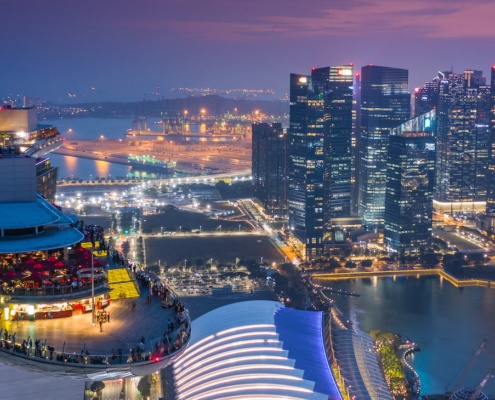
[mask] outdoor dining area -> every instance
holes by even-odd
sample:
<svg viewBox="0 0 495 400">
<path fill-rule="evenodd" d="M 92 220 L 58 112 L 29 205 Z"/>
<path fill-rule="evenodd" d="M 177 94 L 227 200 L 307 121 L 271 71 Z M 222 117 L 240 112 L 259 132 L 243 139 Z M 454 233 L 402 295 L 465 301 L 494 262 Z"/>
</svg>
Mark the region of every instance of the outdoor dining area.
<svg viewBox="0 0 495 400">
<path fill-rule="evenodd" d="M 24 253 L 19 255 L 11 254 L 0 255 L 0 293 L 12 296 L 21 296 L 52 295 L 70 293 L 87 289 L 91 287 L 91 280 L 94 272 L 95 285 L 104 283 L 106 279 L 105 267 L 106 263 L 91 255 L 91 251 L 82 247 L 78 247 L 67 252 L 67 260 L 63 260 L 64 256 L 63 249 L 49 253 L 43 252 Z M 94 271 L 92 265 L 93 261 Z"/>
</svg>

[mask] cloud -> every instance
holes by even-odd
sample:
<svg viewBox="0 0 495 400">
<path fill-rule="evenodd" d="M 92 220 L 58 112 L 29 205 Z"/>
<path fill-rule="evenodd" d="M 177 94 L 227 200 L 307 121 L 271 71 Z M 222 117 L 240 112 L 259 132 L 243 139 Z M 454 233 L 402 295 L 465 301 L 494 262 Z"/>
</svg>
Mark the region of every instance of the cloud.
<svg viewBox="0 0 495 400">
<path fill-rule="evenodd" d="M 236 12 L 225 3 L 214 13 L 201 14 L 201 8 L 190 15 L 182 15 L 181 19 L 147 21 L 140 24 L 136 21 L 124 21 L 123 24 L 135 27 L 138 23 L 143 29 L 160 30 L 198 38 L 198 40 L 233 41 L 251 40 L 255 38 L 284 39 L 309 37 L 388 35 L 437 39 L 470 38 L 486 38 L 495 37 L 495 2 L 488 0 L 477 0 L 469 2 L 458 0 L 438 0 L 434 2 L 427 0 L 350 0 L 329 5 L 327 0 L 318 0 L 304 2 L 304 9 L 290 1 L 272 3 L 270 7 L 262 7 L 262 2 L 253 0 L 251 8 L 245 5 L 241 12 Z"/>
</svg>

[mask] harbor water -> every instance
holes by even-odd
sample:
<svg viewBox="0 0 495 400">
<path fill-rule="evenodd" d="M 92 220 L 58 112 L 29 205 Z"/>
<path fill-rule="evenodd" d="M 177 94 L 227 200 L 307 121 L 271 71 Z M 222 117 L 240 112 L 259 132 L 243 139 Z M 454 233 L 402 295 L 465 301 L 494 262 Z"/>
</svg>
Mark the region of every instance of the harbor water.
<svg viewBox="0 0 495 400">
<path fill-rule="evenodd" d="M 360 297 L 342 295 L 327 293 L 344 313 L 357 322 L 364 331 L 376 330 L 395 332 L 406 336 L 419 345 L 421 351 L 413 355 L 410 362 L 421 378 L 421 394 L 443 393 L 450 382 L 450 390 L 455 385 L 463 370 L 485 337 L 489 339 L 486 345 L 467 373 L 462 386 L 476 387 L 490 368 L 495 367 L 495 289 L 473 287 L 456 288 L 438 276 L 418 277 L 396 277 L 359 279 L 346 281 L 334 281 L 314 280 L 333 289 L 359 293 Z M 495 382 L 492 378 L 485 387 L 485 394 L 495 394 Z"/>
</svg>

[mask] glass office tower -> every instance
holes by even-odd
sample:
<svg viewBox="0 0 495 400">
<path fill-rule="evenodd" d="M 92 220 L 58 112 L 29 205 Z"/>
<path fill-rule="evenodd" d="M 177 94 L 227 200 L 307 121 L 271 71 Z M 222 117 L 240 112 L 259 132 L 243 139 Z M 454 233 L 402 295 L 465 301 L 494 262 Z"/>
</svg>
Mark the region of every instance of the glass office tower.
<svg viewBox="0 0 495 400">
<path fill-rule="evenodd" d="M 491 94 L 490 99 L 491 99 L 489 119 L 490 130 L 489 153 L 488 178 L 488 185 L 486 207 L 486 214 L 489 218 L 489 222 L 487 229 L 491 232 L 495 232 L 495 64 L 491 69 L 491 81 L 490 88 Z"/>
<path fill-rule="evenodd" d="M 388 250 L 404 254 L 418 252 L 428 247 L 431 238 L 432 228 L 433 196 L 435 181 L 435 163 L 436 159 L 435 142 L 433 135 L 435 123 L 435 110 L 407 122 L 392 130 L 389 138 L 387 164 L 387 171 L 384 220 L 384 238 Z"/>
<path fill-rule="evenodd" d="M 410 96 L 408 92 L 408 70 L 370 65 L 362 68 L 361 75 L 361 130 L 359 139 L 358 182 L 358 204 L 359 214 L 366 228 L 370 230 L 383 227 L 384 218 L 388 138 L 391 129 L 396 127 L 410 118 Z"/>
<path fill-rule="evenodd" d="M 305 247 L 305 258 L 311 258 L 323 254 L 323 239 L 325 227 L 331 223 L 331 219 L 350 215 L 351 199 L 352 139 L 352 126 L 353 120 L 352 105 L 353 93 L 352 89 L 353 67 L 348 65 L 313 69 L 310 76 L 306 75 L 290 74 L 290 127 L 288 135 L 288 176 L 287 197 L 289 217 L 289 225 L 294 235 Z"/>
<path fill-rule="evenodd" d="M 306 75 L 290 74 L 290 125 L 287 144 L 288 148 L 288 174 L 287 199 L 289 218 L 289 225 L 293 234 L 304 246 L 304 256 L 310 258 L 322 254 L 324 194 L 323 182 L 324 172 L 324 105 L 323 94 L 314 89 L 311 77 Z"/>
<path fill-rule="evenodd" d="M 487 174 L 489 162 L 490 135 L 490 112 L 492 100 L 490 85 L 486 85 L 486 80 L 481 71 L 471 70 L 466 70 L 461 74 L 448 71 L 439 72 L 437 77 L 422 88 L 417 88 L 415 98 L 416 110 L 437 109 L 437 126 L 435 134 L 437 142 L 437 158 L 436 187 L 434 197 L 434 204 L 437 209 L 444 212 L 453 214 L 459 212 L 476 212 L 483 208 L 489 188 L 487 184 Z"/>
<path fill-rule="evenodd" d="M 267 214 L 273 217 L 282 217 L 286 215 L 286 181 L 287 175 L 286 152 L 286 135 L 280 123 L 266 124 L 268 123 L 257 123 L 252 125 L 252 170 L 254 190 L 256 196 L 263 205 Z"/>
</svg>

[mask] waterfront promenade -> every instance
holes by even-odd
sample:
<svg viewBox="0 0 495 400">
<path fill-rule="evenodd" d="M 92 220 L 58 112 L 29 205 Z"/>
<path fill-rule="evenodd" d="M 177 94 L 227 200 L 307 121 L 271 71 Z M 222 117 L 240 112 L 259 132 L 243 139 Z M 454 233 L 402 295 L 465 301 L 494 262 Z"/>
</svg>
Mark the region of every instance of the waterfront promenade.
<svg viewBox="0 0 495 400">
<path fill-rule="evenodd" d="M 333 281 L 355 279 L 359 279 L 379 277 L 408 276 L 418 277 L 422 276 L 437 275 L 446 280 L 456 287 L 478 287 L 495 288 L 495 282 L 486 280 L 476 279 L 472 279 L 466 280 L 458 279 L 447 273 L 443 270 L 438 268 L 433 269 L 402 270 L 384 271 L 376 271 L 344 272 L 328 273 L 312 272 L 312 278 L 328 281 Z"/>
</svg>

